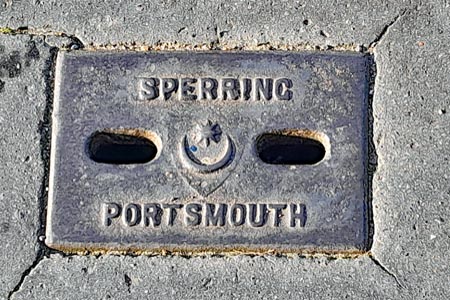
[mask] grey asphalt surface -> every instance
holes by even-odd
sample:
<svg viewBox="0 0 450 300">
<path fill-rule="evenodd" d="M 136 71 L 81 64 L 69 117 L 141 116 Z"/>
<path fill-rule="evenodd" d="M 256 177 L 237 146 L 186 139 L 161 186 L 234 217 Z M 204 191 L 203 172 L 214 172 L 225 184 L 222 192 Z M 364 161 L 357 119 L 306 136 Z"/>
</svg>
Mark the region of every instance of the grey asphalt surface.
<svg viewBox="0 0 450 300">
<path fill-rule="evenodd" d="M 0 244 L 0 299 L 235 299 L 287 299 L 449 299 L 450 205 L 449 167 L 450 123 L 449 77 L 450 7 L 443 1 L 365 1 L 317 1 L 313 3 L 292 1 L 224 2 L 167 1 L 154 4 L 132 1 L 111 3 L 96 1 L 6 1 L 0 3 L 0 145 Z M 371 253 L 357 258 L 291 256 L 287 257 L 238 255 L 231 257 L 212 255 L 197 257 L 155 256 L 69 255 L 47 249 L 43 243 L 43 214 L 46 198 L 46 167 L 48 163 L 48 122 L 52 99 L 52 58 L 56 49 L 78 41 L 93 49 L 102 44 L 121 43 L 154 45 L 158 43 L 197 44 L 212 44 L 217 47 L 235 44 L 247 46 L 265 44 L 276 49 L 299 44 L 330 48 L 351 44 L 374 53 L 377 70 L 373 98 L 373 140 L 377 156 L 372 199 L 374 231 Z M 9 28 L 22 30 L 16 35 Z M 66 37 L 55 36 L 62 32 Z"/>
</svg>

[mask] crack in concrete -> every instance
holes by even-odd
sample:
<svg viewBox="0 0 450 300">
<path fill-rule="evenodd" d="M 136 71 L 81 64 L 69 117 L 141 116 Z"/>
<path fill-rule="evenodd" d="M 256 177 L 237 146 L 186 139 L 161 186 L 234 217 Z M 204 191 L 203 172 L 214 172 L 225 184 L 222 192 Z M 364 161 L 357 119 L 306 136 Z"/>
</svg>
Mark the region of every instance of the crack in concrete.
<svg viewBox="0 0 450 300">
<path fill-rule="evenodd" d="M 42 114 L 42 118 L 39 122 L 38 129 L 40 136 L 40 155 L 43 166 L 43 175 L 40 189 L 38 193 L 38 208 L 39 212 L 38 227 L 36 231 L 38 249 L 33 263 L 23 272 L 19 281 L 13 289 L 8 294 L 7 299 L 11 299 L 16 292 L 20 290 L 25 280 L 32 271 L 37 267 L 44 257 L 49 257 L 51 251 L 44 243 L 45 232 L 46 220 L 46 212 L 48 193 L 49 167 L 50 159 L 51 120 L 51 116 L 53 105 L 53 94 L 54 72 L 56 57 L 58 50 L 59 49 L 44 42 L 44 46 L 48 47 L 49 53 L 49 57 L 46 59 L 43 71 L 43 76 L 45 84 L 45 88 L 44 92 L 46 97 L 45 106 Z M 31 38 L 34 34 L 30 34 Z"/>
<path fill-rule="evenodd" d="M 33 262 L 30 267 L 29 267 L 23 272 L 19 281 L 16 285 L 13 290 L 8 293 L 7 299 L 10 300 L 14 295 L 16 293 L 20 290 L 25 280 L 30 274 L 39 264 L 43 259 L 44 258 L 44 254 L 43 253 L 39 253 Z"/>
<path fill-rule="evenodd" d="M 381 44 L 384 39 L 389 33 L 392 28 L 397 25 L 402 18 L 411 10 L 409 9 L 403 9 L 399 14 L 394 17 L 392 21 L 385 25 L 381 31 L 372 42 L 368 45 L 367 51 L 375 54 L 374 58 L 376 59 L 376 52 L 375 50 L 378 45 Z M 368 255 L 375 265 L 379 267 L 383 272 L 389 276 L 394 279 L 397 285 L 401 289 L 406 289 L 405 285 L 402 283 L 395 273 L 391 271 L 376 258 L 370 251 Z M 372 99 L 376 90 L 376 82 L 377 76 L 374 76 L 374 80 L 372 88 L 373 90 L 373 94 Z M 371 175 L 373 176 L 376 171 L 376 164 L 373 170 Z M 373 131 L 371 131 L 371 138 L 370 140 L 373 144 Z M 374 225 L 373 223 L 371 230 L 374 231 Z M 375 145 L 372 145 L 373 149 L 376 149 Z M 376 153 L 374 159 L 378 160 L 377 159 Z M 373 214 L 372 210 L 369 212 Z M 372 119 L 373 117 L 372 113 L 371 115 Z M 373 237 L 374 232 L 372 232 Z M 376 64 L 373 65 L 376 66 Z M 372 183 L 369 184 L 372 185 Z"/>
<path fill-rule="evenodd" d="M 374 50 L 378 44 L 380 44 L 386 35 L 388 34 L 392 27 L 394 27 L 401 19 L 405 14 L 409 12 L 409 9 L 404 9 L 397 15 L 395 17 L 392 21 L 385 25 L 381 31 L 376 37 L 369 45 L 368 49 Z"/>
<path fill-rule="evenodd" d="M 44 29 L 39 29 L 24 27 L 19 27 L 15 29 L 8 27 L 0 27 L 0 34 L 11 35 L 21 35 L 38 36 L 42 36 L 45 42 L 45 38 L 49 36 L 53 36 L 57 37 L 66 38 L 72 42 L 68 45 L 68 49 L 75 50 L 79 49 L 84 48 L 83 42 L 77 37 L 73 34 L 69 34 L 64 32 L 53 31 Z"/>
<path fill-rule="evenodd" d="M 394 279 L 399 287 L 399 288 L 404 289 L 405 287 L 398 278 L 396 274 L 391 271 L 385 266 L 377 259 L 375 257 L 372 253 L 369 253 L 369 257 L 374 263 L 377 266 L 385 273 L 387 274 Z"/>
</svg>

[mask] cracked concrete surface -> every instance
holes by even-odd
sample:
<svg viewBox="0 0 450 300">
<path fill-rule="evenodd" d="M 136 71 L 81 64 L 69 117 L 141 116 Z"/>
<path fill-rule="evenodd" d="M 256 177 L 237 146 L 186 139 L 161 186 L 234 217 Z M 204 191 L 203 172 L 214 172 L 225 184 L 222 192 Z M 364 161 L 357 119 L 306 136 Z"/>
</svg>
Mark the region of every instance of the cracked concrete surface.
<svg viewBox="0 0 450 300">
<path fill-rule="evenodd" d="M 450 245 L 449 235 L 450 229 L 449 217 L 450 213 L 448 180 L 450 135 L 448 133 L 450 122 L 449 108 L 450 104 L 449 93 L 450 80 L 448 76 L 450 52 L 448 48 L 449 38 L 449 7 L 430 4 L 407 13 L 389 33 L 375 51 L 378 70 L 374 103 L 375 130 L 374 135 L 378 156 L 378 167 L 374 182 L 373 207 L 376 227 L 372 252 L 383 265 L 397 276 L 402 285 L 413 292 L 414 297 L 418 299 L 449 299 L 448 279 L 450 274 L 448 256 Z"/>
<path fill-rule="evenodd" d="M 379 261 L 378 261 L 372 253 L 369 253 L 369 256 L 375 264 L 377 266 L 387 274 L 393 278 L 394 278 L 397 284 L 400 288 L 404 288 L 404 287 L 401 283 L 396 275 L 389 270 Z"/>
<path fill-rule="evenodd" d="M 376 47 L 388 33 L 391 27 L 394 27 L 399 21 L 409 10 L 405 9 L 400 14 L 396 15 L 394 19 L 390 22 L 384 26 L 382 30 L 369 45 L 369 49 L 372 49 Z"/>
<path fill-rule="evenodd" d="M 0 217 L 0 240 L 2 247 L 0 258 L 0 263 L 2 270 L 0 277 L 0 297 L 5 295 L 14 288 L 15 284 L 20 281 L 22 275 L 42 252 L 37 239 L 43 233 L 40 221 L 40 207 L 43 194 L 44 163 L 41 151 L 42 135 L 46 129 L 43 124 L 47 98 L 46 91 L 48 66 L 47 61 L 50 56 L 50 48 L 45 45 L 41 38 L 32 38 L 28 36 L 0 36 L 0 80 L 1 86 L 0 97 L 1 101 L 0 112 L 0 138 L 1 142 L 0 153 L 2 163 L 0 174 L 0 209 L 2 213 Z"/>
<path fill-rule="evenodd" d="M 125 2 L 93 1 L 79 1 L 75 3 L 70 1 L 4 1 L 0 9 L 0 23 L 2 27 L 19 28 L 38 28 L 76 36 L 86 45 L 113 44 L 139 42 L 150 44 L 172 42 L 194 44 L 211 43 L 219 39 L 222 44 L 240 44 L 244 42 L 250 44 L 280 43 L 293 44 L 307 42 L 312 45 L 334 45 L 345 44 L 368 45 L 387 24 L 403 11 L 418 4 L 418 1 L 314 1 L 254 1 L 180 1 L 168 0 L 156 2 L 150 1 L 132 1 Z"/>
<path fill-rule="evenodd" d="M 0 34 L 0 74 L 0 154 L 2 161 L 0 173 L 0 241 L 3 246 L 0 252 L 0 299 L 130 299 L 147 298 L 170 299 L 208 299 L 213 297 L 224 299 L 302 298 L 315 299 L 450 299 L 448 254 L 450 250 L 450 190 L 448 186 L 450 128 L 449 71 L 449 4 L 444 2 L 396 1 L 343 2 L 325 1 L 308 2 L 292 1 L 271 2 L 267 1 L 228 2 L 164 1 L 159 4 L 145 2 L 111 3 L 100 1 L 73 3 L 69 1 L 4 1 L 0 9 L 0 26 L 22 30 L 21 34 Z M 173 256 L 140 257 L 103 255 L 98 257 L 65 255 L 49 249 L 42 244 L 43 214 L 45 207 L 45 167 L 48 162 L 46 143 L 51 87 L 48 82 L 51 77 L 51 45 L 60 48 L 80 47 L 80 41 L 87 45 L 130 43 L 155 44 L 159 42 L 228 45 L 276 45 L 310 44 L 324 49 L 344 44 L 374 52 L 377 65 L 377 75 L 373 99 L 374 139 L 378 160 L 373 182 L 373 215 L 375 230 L 371 253 L 358 258 L 251 256 L 207 256 L 188 258 Z"/>
<path fill-rule="evenodd" d="M 352 259 L 303 258 L 299 257 L 292 258 L 267 256 L 259 257 L 240 256 L 230 257 L 197 257 L 193 258 L 173 257 L 125 257 L 113 256 L 87 257 L 63 257 L 59 255 L 52 255 L 49 259 L 45 258 L 33 272 L 28 280 L 35 282 L 33 288 L 22 288 L 13 299 L 60 299 L 62 291 L 73 299 L 207 299 L 214 297 L 221 299 L 289 299 L 295 298 L 312 299 L 342 299 L 346 297 L 364 299 L 397 299 L 402 293 L 396 284 L 394 279 L 375 266 L 368 256 Z M 380 288 L 373 289 L 374 284 Z"/>
</svg>

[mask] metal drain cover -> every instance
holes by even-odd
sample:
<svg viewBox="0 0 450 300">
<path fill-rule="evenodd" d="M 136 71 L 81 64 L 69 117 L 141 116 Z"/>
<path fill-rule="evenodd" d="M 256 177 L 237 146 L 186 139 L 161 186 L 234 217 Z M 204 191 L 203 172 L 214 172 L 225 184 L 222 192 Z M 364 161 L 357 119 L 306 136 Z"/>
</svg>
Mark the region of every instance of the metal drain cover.
<svg viewBox="0 0 450 300">
<path fill-rule="evenodd" d="M 368 207 L 366 195 L 368 58 L 359 54 L 327 54 L 276 52 L 248 53 L 213 52 L 203 53 L 177 52 L 155 53 L 74 51 L 58 53 L 56 71 L 46 243 L 51 247 L 70 251 L 87 250 L 161 251 L 272 251 L 287 252 L 310 251 L 365 251 L 368 241 Z"/>
</svg>

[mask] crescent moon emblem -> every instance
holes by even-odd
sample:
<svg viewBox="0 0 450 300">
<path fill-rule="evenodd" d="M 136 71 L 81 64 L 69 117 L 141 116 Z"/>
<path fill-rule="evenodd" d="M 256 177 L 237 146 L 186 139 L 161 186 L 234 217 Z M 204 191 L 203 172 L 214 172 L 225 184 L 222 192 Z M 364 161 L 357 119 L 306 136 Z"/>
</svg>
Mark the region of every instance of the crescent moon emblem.
<svg viewBox="0 0 450 300">
<path fill-rule="evenodd" d="M 193 169 L 201 173 L 210 173 L 218 170 L 224 167 L 230 163 L 234 158 L 235 151 L 235 147 L 233 142 L 227 134 L 226 143 L 226 152 L 220 160 L 215 163 L 211 164 L 205 164 L 199 161 L 193 154 L 189 147 L 189 144 L 187 140 L 187 136 L 185 135 L 181 144 L 180 145 L 180 149 L 181 157 L 183 162 L 188 168 Z"/>
</svg>

